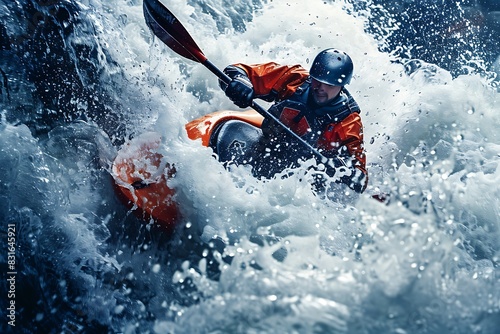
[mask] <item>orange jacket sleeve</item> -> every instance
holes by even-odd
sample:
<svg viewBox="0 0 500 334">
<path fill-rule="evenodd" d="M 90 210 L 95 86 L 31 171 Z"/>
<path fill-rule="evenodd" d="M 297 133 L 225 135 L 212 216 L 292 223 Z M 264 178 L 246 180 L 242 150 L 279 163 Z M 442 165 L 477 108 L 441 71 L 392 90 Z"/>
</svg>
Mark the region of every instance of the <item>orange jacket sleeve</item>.
<svg viewBox="0 0 500 334">
<path fill-rule="evenodd" d="M 329 152 L 333 156 L 339 155 L 338 154 L 346 156 L 346 153 L 353 158 L 352 162 L 355 168 L 361 171 L 365 177 L 362 187 L 363 191 L 366 187 L 368 179 L 368 175 L 366 167 L 366 157 L 364 149 L 364 143 L 363 128 L 361 118 L 358 113 L 352 113 L 342 121 L 336 124 L 329 125 L 318 142 L 318 147 L 324 150 L 327 156 Z M 342 150 L 342 147 L 346 147 L 348 151 L 343 153 L 338 151 Z"/>
<path fill-rule="evenodd" d="M 254 87 L 255 94 L 258 96 L 265 96 L 274 92 L 278 100 L 282 100 L 292 95 L 299 86 L 306 80 L 309 75 L 308 71 L 299 65 L 293 65 L 289 66 L 285 65 L 280 65 L 273 62 L 260 64 L 248 65 L 239 63 L 233 65 L 244 70 L 248 76 Z"/>
</svg>

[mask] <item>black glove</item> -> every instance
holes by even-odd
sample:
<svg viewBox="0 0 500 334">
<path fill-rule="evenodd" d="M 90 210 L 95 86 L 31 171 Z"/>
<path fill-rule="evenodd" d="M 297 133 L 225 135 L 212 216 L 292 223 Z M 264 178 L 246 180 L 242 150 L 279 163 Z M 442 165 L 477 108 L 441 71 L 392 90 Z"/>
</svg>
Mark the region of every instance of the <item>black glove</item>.
<svg viewBox="0 0 500 334">
<path fill-rule="evenodd" d="M 245 108 L 250 106 L 254 97 L 254 91 L 253 86 L 249 79 L 242 75 L 234 77 L 225 90 L 226 96 L 232 101 L 240 108 Z"/>
</svg>

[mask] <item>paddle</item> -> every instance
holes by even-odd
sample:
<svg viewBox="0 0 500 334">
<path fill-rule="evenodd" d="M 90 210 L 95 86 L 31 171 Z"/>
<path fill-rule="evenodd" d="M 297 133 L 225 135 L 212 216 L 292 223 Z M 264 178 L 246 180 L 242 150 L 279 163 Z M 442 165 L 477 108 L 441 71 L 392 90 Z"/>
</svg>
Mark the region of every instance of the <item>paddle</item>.
<svg viewBox="0 0 500 334">
<path fill-rule="evenodd" d="M 147 25 L 158 38 L 170 48 L 178 54 L 184 57 L 202 64 L 213 73 L 221 80 L 228 84 L 232 79 L 219 69 L 212 63 L 206 57 L 188 32 L 175 16 L 158 0 L 144 0 L 143 5 L 144 14 Z M 270 118 L 277 124 L 281 125 L 286 132 L 296 138 L 300 143 L 304 145 L 313 153 L 320 158 L 322 163 L 327 164 L 334 168 L 336 167 L 334 163 L 323 155 L 289 128 L 284 125 L 273 115 L 264 108 L 253 101 L 251 107 L 264 117 Z M 346 166 L 345 162 L 339 158 L 335 158 L 341 165 Z"/>
</svg>

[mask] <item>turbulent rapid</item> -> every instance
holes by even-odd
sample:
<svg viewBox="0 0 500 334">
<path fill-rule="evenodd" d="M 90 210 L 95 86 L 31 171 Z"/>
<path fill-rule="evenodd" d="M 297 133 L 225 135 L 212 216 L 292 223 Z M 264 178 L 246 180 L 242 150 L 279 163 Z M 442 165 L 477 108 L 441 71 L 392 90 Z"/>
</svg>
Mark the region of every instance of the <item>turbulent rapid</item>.
<svg viewBox="0 0 500 334">
<path fill-rule="evenodd" d="M 147 29 L 140 0 L 0 0 L 0 221 L 2 225 L 1 333 L 497 333 L 500 327 L 500 140 L 499 136 L 500 10 L 495 1 L 323 1 L 245 0 L 230 2 L 217 0 L 161 1 L 180 19 L 211 61 L 221 68 L 234 62 L 300 64 L 308 68 L 313 57 L 324 48 L 337 47 L 351 54 L 356 68 L 349 89 L 361 106 L 370 179 L 367 191 L 354 202 L 323 199 L 311 191 L 306 168 L 298 168 L 291 176 L 258 181 L 244 165 L 227 171 L 213 156 L 213 151 L 188 138 L 183 125 L 195 118 L 218 110 L 237 109 L 219 88 L 217 78 L 204 67 L 171 51 Z M 175 189 L 181 218 L 173 236 L 136 216 L 118 197 L 110 172 L 116 153 L 134 138 L 151 131 L 162 134 L 161 153 L 177 170 L 168 185 Z"/>
</svg>

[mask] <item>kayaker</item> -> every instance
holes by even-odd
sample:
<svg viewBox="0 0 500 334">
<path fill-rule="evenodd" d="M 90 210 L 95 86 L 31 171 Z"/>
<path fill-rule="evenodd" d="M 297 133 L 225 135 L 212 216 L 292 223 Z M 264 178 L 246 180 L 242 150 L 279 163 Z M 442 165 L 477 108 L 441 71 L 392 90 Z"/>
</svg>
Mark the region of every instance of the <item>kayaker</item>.
<svg viewBox="0 0 500 334">
<path fill-rule="evenodd" d="M 245 108 L 251 106 L 253 99 L 258 98 L 270 102 L 275 102 L 269 110 L 274 116 L 333 162 L 334 168 L 331 165 L 316 167 L 316 187 L 324 187 L 324 173 L 332 177 L 337 183 L 344 184 L 359 194 L 366 189 L 368 179 L 363 137 L 363 128 L 359 106 L 345 87 L 351 80 L 353 73 L 353 62 L 349 55 L 338 49 L 331 48 L 322 51 L 316 56 L 309 71 L 299 65 L 282 65 L 272 62 L 253 65 L 241 64 L 230 65 L 223 70 L 233 80 L 227 84 L 219 82 L 225 93 L 238 107 Z M 297 167 L 299 159 L 306 160 L 313 155 L 279 125 L 269 118 L 265 118 L 261 128 L 263 132 L 259 145 L 264 153 L 253 161 L 253 171 L 256 175 L 269 178 L 288 167 Z"/>
</svg>

